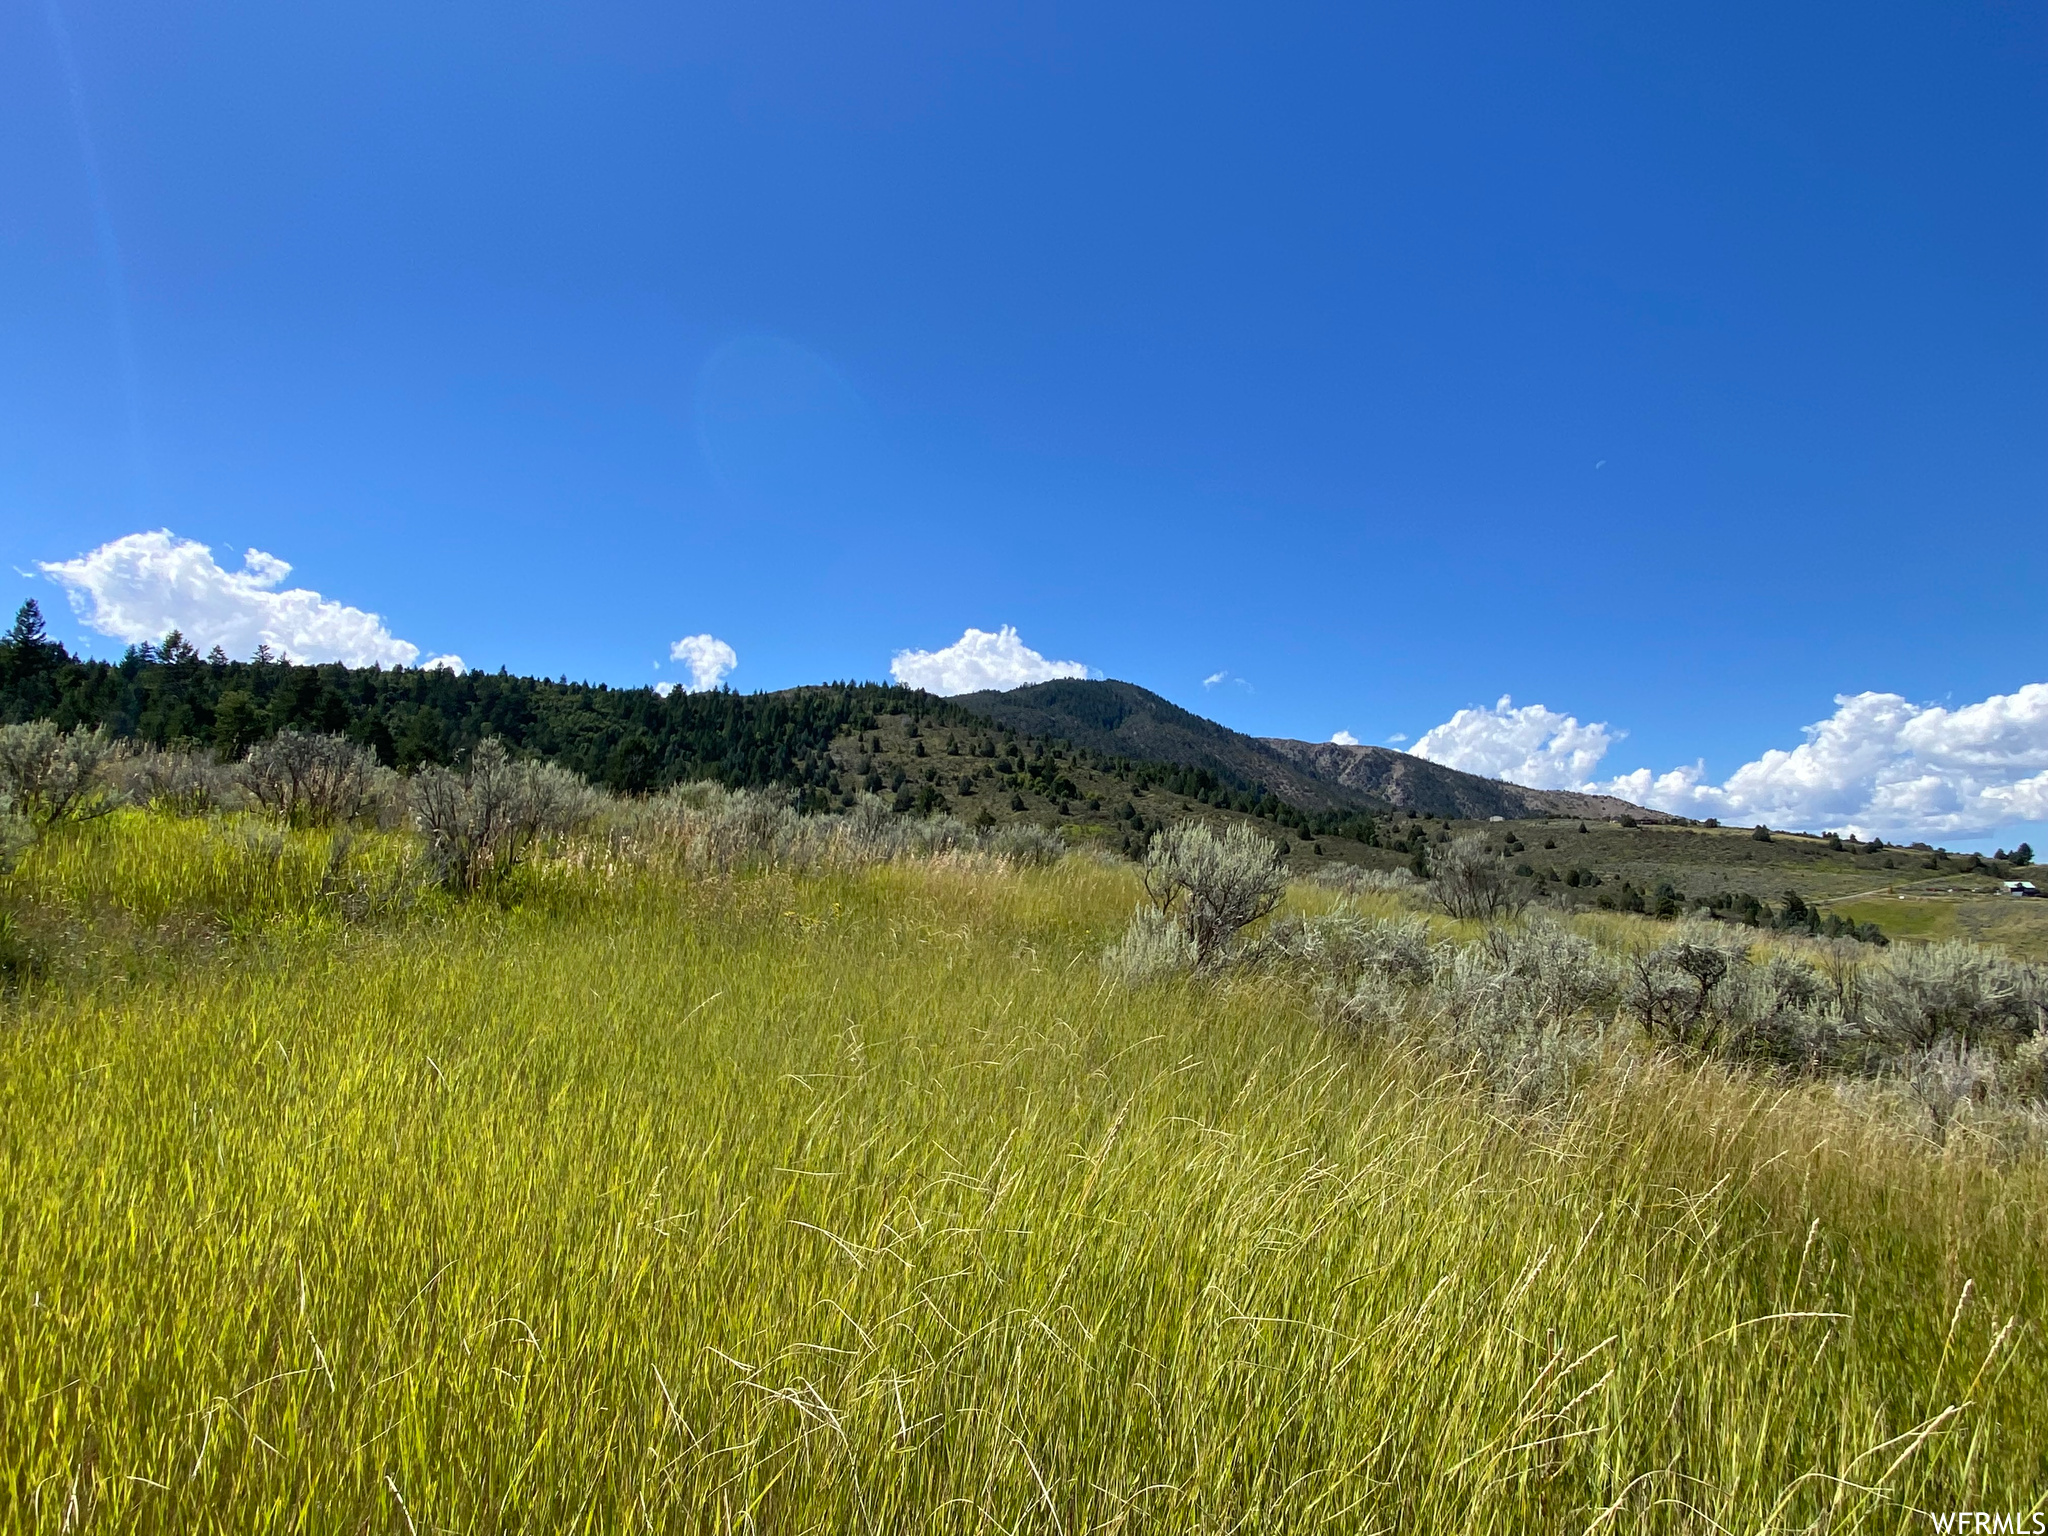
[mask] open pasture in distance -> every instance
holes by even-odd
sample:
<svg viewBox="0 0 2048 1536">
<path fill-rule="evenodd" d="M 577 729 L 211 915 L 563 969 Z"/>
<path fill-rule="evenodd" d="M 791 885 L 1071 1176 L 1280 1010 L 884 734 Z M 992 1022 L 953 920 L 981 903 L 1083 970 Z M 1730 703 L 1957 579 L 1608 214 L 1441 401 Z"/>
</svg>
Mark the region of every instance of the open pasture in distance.
<svg viewBox="0 0 2048 1536">
<path fill-rule="evenodd" d="M 1626 881 L 1645 893 L 1667 883 L 1687 898 L 1711 898 L 1727 893 L 1746 894 L 1766 903 L 1780 903 L 1788 891 L 1855 922 L 1875 922 L 1888 938 L 1921 941 L 1959 938 L 1998 946 L 2019 958 L 2048 959 L 2048 901 L 2005 896 L 1989 862 L 1913 847 L 1833 847 L 1825 837 L 1778 831 L 1767 842 L 1756 839 L 1751 829 L 1550 819 L 1495 823 L 1431 824 L 1437 832 L 1476 832 L 1521 843 L 1515 862 L 1558 877 L 1573 868 L 1593 871 L 1609 891 Z M 1398 816 L 1387 823 L 1396 831 L 1414 824 Z"/>
<path fill-rule="evenodd" d="M 1922 894 L 1906 886 L 1903 895 L 1887 895 L 1834 903 L 1831 909 L 1857 922 L 1875 921 L 1894 939 L 1929 941 L 1960 939 L 1996 946 L 2017 957 L 2048 961 L 2048 899 L 2018 899 L 2006 896 Z"/>
<path fill-rule="evenodd" d="M 1778 899 L 1789 888 L 1807 899 L 1827 901 L 1928 882 L 1974 887 L 1989 896 L 1997 884 L 1989 873 L 1964 873 L 1962 859 L 1943 855 L 1936 870 L 1928 867 L 1932 852 L 1891 846 L 1869 852 L 1833 848 L 1824 837 L 1780 831 L 1759 842 L 1749 828 L 1705 827 L 1673 823 L 1626 826 L 1614 821 L 1581 822 L 1555 819 L 1495 825 L 1491 831 L 1512 833 L 1526 846 L 1521 858 L 1538 868 L 1583 865 L 1615 880 L 1628 880 L 1645 890 L 1667 880 L 1689 895 L 1744 891 L 1763 899 Z M 1490 830 L 1484 823 L 1460 823 L 1460 829 Z"/>
<path fill-rule="evenodd" d="M 1902 1134 L 1823 1088 L 1653 1060 L 1599 1078 L 1568 1106 L 1524 1114 L 1419 1056 L 1334 1032 L 1284 975 L 1112 984 L 1097 961 L 1138 898 L 1132 871 L 1079 857 L 1037 871 L 961 854 L 835 873 L 690 876 L 615 860 L 599 842 L 527 871 L 508 902 L 428 900 L 348 918 L 322 895 L 337 859 L 385 868 L 396 853 L 374 835 L 337 857 L 328 834 L 284 833 L 287 847 L 130 811 L 37 848 L 8 885 L 74 958 L 0 1004 L 0 1471 L 14 1530 L 398 1531 L 1809 1530 L 1915 1530 L 1918 1508 L 2032 1508 L 2048 1483 L 2047 1184 L 2040 1162 Z"/>
</svg>

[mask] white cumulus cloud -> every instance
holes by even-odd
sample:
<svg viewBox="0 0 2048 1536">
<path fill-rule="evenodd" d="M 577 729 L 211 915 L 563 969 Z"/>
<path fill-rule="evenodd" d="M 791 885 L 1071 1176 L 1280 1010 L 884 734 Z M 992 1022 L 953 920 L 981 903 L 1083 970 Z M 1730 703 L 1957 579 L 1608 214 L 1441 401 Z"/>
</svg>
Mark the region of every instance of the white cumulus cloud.
<svg viewBox="0 0 2048 1536">
<path fill-rule="evenodd" d="M 1837 694 L 1834 714 L 1807 727 L 1800 745 L 1767 751 L 1715 784 L 1701 762 L 1659 773 L 1645 768 L 1599 781 L 1591 773 L 1619 734 L 1534 705 L 1515 710 L 1505 697 L 1494 710 L 1464 710 L 1417 741 L 1417 753 L 1456 767 L 1542 788 L 1572 788 L 1611 795 L 1688 816 L 1898 839 L 1933 839 L 1984 834 L 2021 823 L 2048 820 L 2048 683 L 2035 683 L 1956 708 L 1914 704 L 1898 693 Z"/>
<path fill-rule="evenodd" d="M 707 633 L 684 637 L 673 642 L 670 648 L 671 659 L 684 663 L 690 674 L 690 681 L 683 686 L 688 693 L 714 690 L 738 664 L 737 654 L 729 644 Z"/>
<path fill-rule="evenodd" d="M 1340 729 L 1332 735 L 1330 739 L 1331 743 L 1340 745 L 1351 746 L 1360 745 L 1359 740 L 1347 730 Z"/>
<path fill-rule="evenodd" d="M 1007 625 L 992 633 L 970 627 L 955 644 L 935 651 L 903 650 L 893 656 L 890 674 L 900 683 L 943 696 L 986 690 L 1004 690 L 1060 678 L 1086 678 L 1090 670 L 1083 662 L 1052 661 L 1022 643 L 1015 628 Z"/>
<path fill-rule="evenodd" d="M 1806 728 L 1806 741 L 1791 749 L 1773 749 L 1739 768 L 1718 786 L 1707 780 L 1699 765 L 1653 776 L 1646 768 L 1610 781 L 1607 791 L 1689 815 L 1890 837 L 1936 838 L 1984 833 L 2017 823 L 2048 820 L 2048 684 L 2035 683 L 1958 708 L 1914 704 L 1896 693 L 1838 694 L 1833 715 Z"/>
<path fill-rule="evenodd" d="M 1540 704 L 1515 707 L 1510 696 L 1503 695 L 1491 709 L 1467 708 L 1422 735 L 1409 750 L 1415 755 L 1459 769 L 1536 788 L 1579 789 L 1622 733 L 1610 731 L 1604 723 L 1583 725 L 1570 715 L 1559 714 Z"/>
<path fill-rule="evenodd" d="M 176 538 L 168 529 L 122 536 L 70 561 L 39 563 L 43 573 L 63 587 L 74 611 L 93 631 L 132 643 L 159 640 L 173 627 L 202 652 L 218 645 L 233 657 L 248 657 L 262 644 L 298 662 L 339 662 L 350 665 L 410 665 L 421 648 L 392 634 L 378 615 L 334 601 L 306 588 L 278 589 L 293 567 L 270 553 L 248 549 L 238 572 L 222 568 L 204 543 Z M 460 658 L 444 657 L 435 661 L 461 671 Z"/>
</svg>

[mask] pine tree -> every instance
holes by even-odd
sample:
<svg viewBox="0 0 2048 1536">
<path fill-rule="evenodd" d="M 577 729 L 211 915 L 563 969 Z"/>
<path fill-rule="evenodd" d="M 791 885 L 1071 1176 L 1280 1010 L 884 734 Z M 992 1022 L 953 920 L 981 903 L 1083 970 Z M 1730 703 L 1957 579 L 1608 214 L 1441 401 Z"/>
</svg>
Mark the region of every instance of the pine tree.
<svg viewBox="0 0 2048 1536">
<path fill-rule="evenodd" d="M 264 734 L 262 718 L 249 694 L 243 690 L 230 690 L 221 696 L 215 712 L 214 738 L 217 753 L 223 761 L 237 761 Z"/>
<path fill-rule="evenodd" d="M 39 648 L 47 643 L 46 626 L 38 603 L 32 598 L 25 601 L 18 610 L 5 643 L 17 654 Z"/>
<path fill-rule="evenodd" d="M 38 603 L 32 598 L 25 601 L 18 610 L 13 623 L 4 640 L 0 640 L 0 674 L 12 679 L 26 678 L 55 665 L 60 653 L 60 647 L 48 639 L 45 623 Z"/>
</svg>

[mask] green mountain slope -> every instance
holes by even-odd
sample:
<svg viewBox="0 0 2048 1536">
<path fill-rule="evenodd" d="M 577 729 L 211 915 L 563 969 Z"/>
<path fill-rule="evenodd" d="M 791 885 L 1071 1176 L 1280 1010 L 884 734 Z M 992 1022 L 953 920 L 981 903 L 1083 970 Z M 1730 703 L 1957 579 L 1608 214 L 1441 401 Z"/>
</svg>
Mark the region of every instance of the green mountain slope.
<svg viewBox="0 0 2048 1536">
<path fill-rule="evenodd" d="M 1063 739 L 1098 752 L 1209 769 L 1239 788 L 1258 786 L 1305 809 L 1393 809 L 1461 819 L 1560 817 L 1607 819 L 1627 814 L 1644 821 L 1667 820 L 1662 814 L 1611 797 L 1531 789 L 1470 774 L 1389 749 L 1250 737 L 1194 714 L 1143 688 L 1117 681 L 1061 680 L 1000 692 L 960 694 L 951 702 L 1011 729 L 1037 737 Z"/>
<path fill-rule="evenodd" d="M 1270 793 L 1307 810 L 1383 810 L 1388 802 L 1300 767 L 1263 742 L 1196 715 L 1141 687 L 1124 682 L 1066 679 L 1004 691 L 977 692 L 953 697 L 953 704 L 1015 732 L 1035 738 L 1058 740 L 1105 755 L 1207 770 L 1234 788 L 1247 790 L 1262 786 Z"/>
</svg>

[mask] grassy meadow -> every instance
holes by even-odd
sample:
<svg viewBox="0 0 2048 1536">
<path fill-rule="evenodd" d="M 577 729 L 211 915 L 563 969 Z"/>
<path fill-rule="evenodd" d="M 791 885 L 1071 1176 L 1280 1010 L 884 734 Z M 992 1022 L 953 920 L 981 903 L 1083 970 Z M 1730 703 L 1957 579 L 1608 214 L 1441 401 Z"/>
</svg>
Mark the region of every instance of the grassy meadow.
<svg viewBox="0 0 2048 1536">
<path fill-rule="evenodd" d="M 1996 946 L 2013 955 L 2048 961 L 2048 900 L 1967 894 L 1923 894 L 1907 887 L 1904 893 L 1836 903 L 1831 909 L 1852 920 L 1876 922 L 1893 938 L 1937 942 L 1954 938 Z"/>
<path fill-rule="evenodd" d="M 54 957 L 0 1001 L 0 1528 L 25 1531 L 358 1532 L 1841 1531 L 1926 1530 L 1925 1509 L 2039 1509 L 2048 1498 L 2048 1175 L 2039 1159 L 1910 1136 L 1825 1087 L 1642 1056 L 1598 1077 L 1566 1107 L 1523 1114 L 1419 1054 L 1333 1032 L 1299 986 L 1276 973 L 1122 986 L 1098 964 L 1140 894 L 1132 870 L 1078 857 L 1038 870 L 960 854 L 834 872 L 692 875 L 589 842 L 528 868 L 502 901 L 417 894 L 405 835 L 302 832 L 127 811 L 46 838 L 3 883 L 14 948 Z"/>
</svg>

